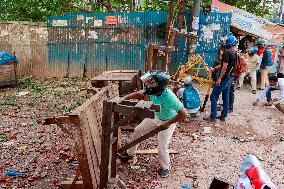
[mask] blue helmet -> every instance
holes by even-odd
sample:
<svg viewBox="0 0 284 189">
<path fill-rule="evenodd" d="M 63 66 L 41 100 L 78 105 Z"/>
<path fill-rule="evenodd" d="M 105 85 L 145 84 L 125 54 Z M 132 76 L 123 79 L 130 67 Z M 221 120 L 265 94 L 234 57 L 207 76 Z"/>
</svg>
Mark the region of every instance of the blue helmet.
<svg viewBox="0 0 284 189">
<path fill-rule="evenodd" d="M 224 38 L 226 42 L 225 43 L 223 46 L 226 47 L 233 46 L 237 44 L 238 42 L 238 41 L 234 35 L 230 34 L 228 36 L 227 34 Z"/>
<path fill-rule="evenodd" d="M 249 49 L 249 53 L 254 54 L 256 54 L 258 50 L 258 47 L 254 46 L 253 46 Z"/>
</svg>

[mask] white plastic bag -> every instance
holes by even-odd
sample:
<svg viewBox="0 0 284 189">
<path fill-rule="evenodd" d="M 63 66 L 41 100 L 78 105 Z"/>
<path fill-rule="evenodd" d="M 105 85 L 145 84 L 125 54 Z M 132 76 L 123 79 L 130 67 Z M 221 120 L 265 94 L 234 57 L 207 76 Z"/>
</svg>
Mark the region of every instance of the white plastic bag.
<svg viewBox="0 0 284 189">
<path fill-rule="evenodd" d="M 271 180 L 262 167 L 261 163 L 255 155 L 249 154 L 245 159 L 242 165 L 241 166 L 241 170 L 242 174 L 241 175 L 237 180 L 236 189 L 263 189 L 267 187 L 271 189 L 277 189 L 275 185 L 273 184 Z"/>
</svg>

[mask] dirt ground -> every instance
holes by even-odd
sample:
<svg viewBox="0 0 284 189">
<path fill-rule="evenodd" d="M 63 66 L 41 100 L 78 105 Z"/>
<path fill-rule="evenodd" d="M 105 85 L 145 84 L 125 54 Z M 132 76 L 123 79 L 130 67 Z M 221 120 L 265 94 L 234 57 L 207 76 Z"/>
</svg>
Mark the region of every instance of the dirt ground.
<svg viewBox="0 0 284 189">
<path fill-rule="evenodd" d="M 73 150 L 73 143 L 71 139 L 61 131 L 59 127 L 55 125 L 42 125 L 43 118 L 66 114 L 71 110 L 77 107 L 85 101 L 91 95 L 79 91 L 80 88 L 89 87 L 90 81 L 65 79 L 60 80 L 56 79 L 36 80 L 32 78 L 25 78 L 20 80 L 19 85 L 14 88 L 4 88 L 0 89 L 0 147 L 1 151 L 0 156 L 0 188 L 28 188 L 45 189 L 58 188 L 58 184 L 62 181 L 73 178 L 78 167 L 75 153 Z M 7 170 L 27 172 L 29 175 L 26 177 L 14 177 L 5 175 Z M 29 92 L 22 96 L 17 92 Z"/>
<path fill-rule="evenodd" d="M 171 148 L 179 151 L 179 154 L 171 155 L 172 164 L 171 173 L 168 178 L 164 179 L 158 176 L 159 164 L 158 165 L 157 155 L 148 155 L 138 156 L 139 162 L 134 166 L 122 164 L 120 170 L 120 177 L 127 183 L 130 188 L 156 188 L 166 189 L 181 188 L 181 184 L 189 184 L 192 188 L 199 189 L 208 189 L 214 177 L 221 178 L 233 184 L 236 182 L 236 178 L 240 172 L 240 166 L 247 153 L 251 153 L 256 155 L 262 162 L 265 170 L 279 189 L 284 188 L 284 115 L 279 111 L 273 107 L 264 107 L 260 102 L 258 106 L 253 107 L 252 104 L 256 97 L 248 89 L 236 90 L 235 110 L 230 114 L 227 123 L 218 122 L 214 124 L 207 123 L 201 119 L 205 114 L 209 114 L 210 102 L 208 103 L 207 112 L 201 114 L 198 118 L 192 119 L 188 119 L 179 125 L 172 139 Z M 152 138 L 141 144 L 139 148 L 154 148 L 157 142 L 156 138 Z M 204 134 L 204 127 L 211 127 L 212 131 L 208 134 Z M 278 91 L 273 94 L 277 96 Z M 128 136 L 129 132 L 124 134 Z"/>
<path fill-rule="evenodd" d="M 255 96 L 245 89 L 236 92 L 235 111 L 230 114 L 227 123 L 218 122 L 214 124 L 208 124 L 202 120 L 204 113 L 197 118 L 187 120 L 179 125 L 172 139 L 171 148 L 176 149 L 179 153 L 171 156 L 172 162 L 171 176 L 165 179 L 160 178 L 157 172 L 159 168 L 157 155 L 138 155 L 138 163 L 134 166 L 118 163 L 118 175 L 131 188 L 159 188 L 168 189 L 181 188 L 180 184 L 188 184 L 197 189 L 208 189 L 213 177 L 219 177 L 234 183 L 239 172 L 241 163 L 247 153 L 255 153 L 262 161 L 265 169 L 279 189 L 284 188 L 284 115 L 276 109 L 260 105 L 256 107 L 251 106 Z M 36 80 L 29 78 L 23 78 L 17 87 L 0 89 L 0 114 L 1 118 L 0 125 L 0 188 L 30 188 L 43 189 L 58 188 L 58 184 L 62 181 L 73 178 L 78 167 L 72 140 L 66 136 L 56 125 L 41 125 L 43 117 L 66 114 L 83 103 L 90 95 L 83 91 L 81 93 L 79 88 L 90 87 L 90 82 L 86 80 L 67 79 L 57 80 L 59 79 Z M 155 136 L 142 143 L 139 149 L 155 148 L 157 142 Z M 17 171 L 24 171 L 28 173 L 28 177 L 11 177 L 6 175 L 6 171 L 10 169 Z M 204 134 L 204 127 L 211 127 L 212 131 L 208 134 Z M 128 139 L 132 132 L 123 132 L 123 136 Z M 28 91 L 27 95 L 17 96 L 20 91 Z"/>
</svg>

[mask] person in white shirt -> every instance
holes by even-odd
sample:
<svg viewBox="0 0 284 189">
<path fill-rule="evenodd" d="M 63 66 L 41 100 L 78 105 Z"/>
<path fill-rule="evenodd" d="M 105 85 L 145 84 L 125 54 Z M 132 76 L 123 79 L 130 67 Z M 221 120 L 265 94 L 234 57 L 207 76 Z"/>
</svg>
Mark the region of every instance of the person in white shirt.
<svg viewBox="0 0 284 189">
<path fill-rule="evenodd" d="M 284 97 L 284 78 L 281 78 L 274 75 L 270 76 L 269 77 L 269 84 L 257 98 L 257 99 L 253 104 L 255 107 L 261 99 L 265 96 L 266 96 L 267 100 L 267 104 L 271 106 L 274 103 L 278 101 L 281 101 Z M 273 90 L 280 90 L 280 94 L 275 98 L 272 99 L 271 92 L 271 91 L 275 91 Z"/>
</svg>

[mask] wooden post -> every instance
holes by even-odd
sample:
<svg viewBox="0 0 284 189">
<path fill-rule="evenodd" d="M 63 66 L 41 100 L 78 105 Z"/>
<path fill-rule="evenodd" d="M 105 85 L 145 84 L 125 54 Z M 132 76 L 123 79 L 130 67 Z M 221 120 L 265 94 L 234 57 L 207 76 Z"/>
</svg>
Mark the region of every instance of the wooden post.
<svg viewBox="0 0 284 189">
<path fill-rule="evenodd" d="M 106 131 L 110 130 L 112 126 L 112 111 L 113 103 L 111 102 L 104 101 L 103 115 L 102 124 L 102 148 L 101 157 L 100 176 L 100 188 L 106 188 L 108 183 L 108 180 L 110 176 L 109 166 L 110 164 L 110 159 L 111 139 L 111 132 L 110 134 L 106 134 Z"/>
<path fill-rule="evenodd" d="M 112 154 L 111 169 L 111 177 L 116 177 L 116 166 L 117 150 L 119 137 L 118 139 L 118 132 L 119 128 L 117 129 L 113 132 L 113 138 L 117 137 L 116 138 L 116 140 L 112 145 Z M 116 112 L 114 114 L 114 124 L 118 123 L 119 119 L 119 114 L 120 113 Z"/>
<path fill-rule="evenodd" d="M 167 72 L 168 70 L 168 64 L 170 60 L 170 57 L 173 45 L 174 45 L 174 40 L 176 35 L 176 31 L 174 31 L 171 27 L 169 30 L 169 37 L 168 41 L 166 45 L 165 52 L 165 56 L 162 67 L 162 71 Z"/>
<path fill-rule="evenodd" d="M 150 43 L 148 46 L 147 55 L 148 55 L 147 58 L 146 70 L 144 71 L 147 71 L 152 70 L 153 58 L 153 48 L 154 48 L 153 44 Z"/>
<path fill-rule="evenodd" d="M 186 1 L 182 0 L 180 5 L 178 6 L 181 6 L 177 8 L 179 8 L 178 13 L 178 32 L 180 32 L 182 28 L 182 24 L 184 12 L 185 2 Z M 178 35 L 177 38 L 175 46 L 175 50 L 173 66 L 176 67 L 177 67 L 177 63 L 178 53 L 179 46 L 181 35 Z"/>
<path fill-rule="evenodd" d="M 77 116 L 74 118 L 74 122 L 77 127 L 73 127 L 76 128 L 75 131 L 76 136 L 75 139 L 75 149 L 77 153 L 77 156 L 79 164 L 80 174 L 81 172 L 84 188 L 93 188 L 91 175 L 90 171 L 87 157 L 86 150 L 84 143 L 83 136 L 82 132 L 80 128 L 80 121 L 78 117 Z"/>
<path fill-rule="evenodd" d="M 152 62 L 152 70 L 157 70 L 158 68 L 158 52 L 157 45 L 153 45 L 153 49 Z"/>
</svg>

